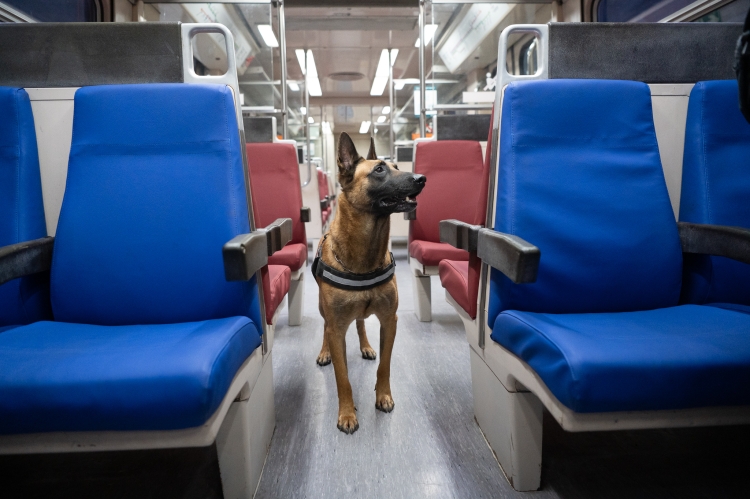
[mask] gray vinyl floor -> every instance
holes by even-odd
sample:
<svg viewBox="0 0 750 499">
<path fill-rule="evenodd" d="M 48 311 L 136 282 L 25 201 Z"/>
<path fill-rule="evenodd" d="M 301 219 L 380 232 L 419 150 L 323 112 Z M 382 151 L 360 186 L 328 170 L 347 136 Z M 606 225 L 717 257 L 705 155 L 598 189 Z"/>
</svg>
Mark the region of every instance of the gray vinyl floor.
<svg viewBox="0 0 750 499">
<path fill-rule="evenodd" d="M 400 299 L 398 332 L 393 355 L 391 384 L 396 407 L 387 415 L 374 409 L 377 361 L 361 359 L 354 325 L 350 328 L 347 345 L 349 373 L 361 428 L 351 436 L 336 429 L 337 395 L 332 366 L 320 367 L 314 362 L 321 346 L 323 321 L 317 310 L 318 288 L 309 273 L 306 277 L 305 316 L 301 327 L 288 327 L 285 315 L 280 316 L 273 349 L 275 397 L 277 424 L 256 498 L 508 498 L 513 497 L 612 498 L 699 498 L 750 497 L 750 427 L 736 427 L 573 434 L 564 432 L 545 414 L 542 483 L 541 491 L 519 494 L 509 486 L 474 420 L 468 349 L 461 321 L 445 300 L 438 278 L 432 278 L 433 322 L 421 323 L 414 316 L 410 276 L 404 248 L 395 248 Z M 377 318 L 366 320 L 370 342 L 377 350 L 379 334 Z"/>
</svg>

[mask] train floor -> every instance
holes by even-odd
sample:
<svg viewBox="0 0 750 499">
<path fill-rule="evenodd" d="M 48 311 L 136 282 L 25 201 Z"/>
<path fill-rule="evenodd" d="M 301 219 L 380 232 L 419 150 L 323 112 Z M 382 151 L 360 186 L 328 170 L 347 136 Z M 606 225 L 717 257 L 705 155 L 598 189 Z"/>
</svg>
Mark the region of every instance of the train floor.
<svg viewBox="0 0 750 499">
<path fill-rule="evenodd" d="M 567 434 L 545 413 L 541 491 L 518 493 L 509 486 L 474 420 L 468 349 L 461 321 L 447 302 L 437 277 L 432 279 L 433 319 L 431 323 L 419 323 L 413 311 L 410 273 L 404 248 L 395 247 L 400 298 L 398 333 L 393 355 L 391 384 L 396 407 L 390 415 L 375 410 L 374 386 L 378 361 L 362 360 L 353 325 L 347 338 L 349 373 L 358 410 L 359 431 L 349 436 L 336 429 L 337 397 L 332 365 L 321 367 L 314 362 L 321 346 L 323 321 L 317 310 L 318 288 L 308 271 L 305 280 L 305 315 L 301 327 L 288 327 L 285 309 L 279 317 L 273 349 L 276 426 L 256 498 L 500 498 L 750 498 L 750 426 Z M 29 497 L 218 498 L 222 497 L 215 448 L 17 456 L 0 456 L 0 498 Z M 376 318 L 366 320 L 371 345 L 378 349 L 379 328 Z"/>
</svg>

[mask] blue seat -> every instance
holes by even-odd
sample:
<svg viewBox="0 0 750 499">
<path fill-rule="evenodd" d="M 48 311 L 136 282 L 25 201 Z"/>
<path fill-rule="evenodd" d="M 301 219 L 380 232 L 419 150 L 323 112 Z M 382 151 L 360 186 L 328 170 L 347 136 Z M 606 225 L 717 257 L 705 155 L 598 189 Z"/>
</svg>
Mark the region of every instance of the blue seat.
<svg viewBox="0 0 750 499">
<path fill-rule="evenodd" d="M 750 228 L 750 127 L 738 108 L 738 88 L 736 80 L 698 82 L 692 90 L 689 101 L 683 164 L 682 188 L 679 221 Z M 688 303 L 706 303 L 721 302 L 750 305 L 750 266 L 723 257 L 703 255 L 686 256 L 682 301 Z"/>
<path fill-rule="evenodd" d="M 24 89 L 0 87 L 0 174 L 0 247 L 45 237 L 47 233 L 46 229 L 35 128 L 29 97 Z M 0 286 L 0 332 L 4 326 L 27 324 L 39 320 L 52 319 L 49 301 L 49 274 L 45 273 L 12 280 Z"/>
<path fill-rule="evenodd" d="M 221 248 L 229 240 L 249 230 L 240 141 L 231 91 L 224 85 L 150 84 L 86 87 L 76 91 L 72 142 L 66 190 L 58 225 L 51 268 L 51 301 L 57 322 L 42 322 L 2 332 L 0 341 L 0 434 L 71 431 L 180 429 L 202 425 L 219 406 L 239 368 L 259 345 L 262 331 L 257 281 L 226 282 Z"/>
<path fill-rule="evenodd" d="M 750 404 L 750 316 L 730 310 L 699 306 L 678 306 L 681 284 L 682 248 L 663 175 L 653 123 L 650 92 L 647 84 L 625 81 L 547 80 L 509 84 L 503 99 L 495 231 L 519 236 L 542 250 L 537 279 L 533 284 L 516 284 L 493 268 L 487 314 L 492 339 L 529 365 L 558 400 L 574 412 L 599 412 L 673 409 Z"/>
</svg>

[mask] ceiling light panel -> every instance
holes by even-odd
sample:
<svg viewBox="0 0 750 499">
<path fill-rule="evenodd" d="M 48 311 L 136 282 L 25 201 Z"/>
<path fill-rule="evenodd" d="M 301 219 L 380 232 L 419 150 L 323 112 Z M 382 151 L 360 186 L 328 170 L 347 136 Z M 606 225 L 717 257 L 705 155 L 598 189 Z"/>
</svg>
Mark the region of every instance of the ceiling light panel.
<svg viewBox="0 0 750 499">
<path fill-rule="evenodd" d="M 256 25 L 264 41 L 268 47 L 273 48 L 279 47 L 278 41 L 274 33 L 271 25 L 265 24 Z"/>
</svg>

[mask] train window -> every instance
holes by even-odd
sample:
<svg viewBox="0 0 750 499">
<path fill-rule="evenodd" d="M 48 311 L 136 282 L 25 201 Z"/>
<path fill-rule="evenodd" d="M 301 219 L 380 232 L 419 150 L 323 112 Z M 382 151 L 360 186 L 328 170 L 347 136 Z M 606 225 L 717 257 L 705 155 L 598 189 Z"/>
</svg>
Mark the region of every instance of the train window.
<svg viewBox="0 0 750 499">
<path fill-rule="evenodd" d="M 745 17 L 750 9 L 750 0 L 736 0 L 694 20 L 697 22 L 744 22 Z"/>
<path fill-rule="evenodd" d="M 52 2 L 45 0 L 2 0 L 5 4 L 40 22 L 91 22 L 98 21 L 100 9 L 97 0 L 56 0 Z"/>
<path fill-rule="evenodd" d="M 695 2 L 695 0 L 600 0 L 595 4 L 596 20 L 600 22 L 656 22 L 681 9 Z"/>
</svg>

